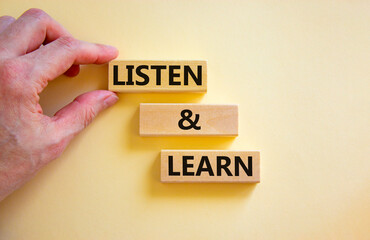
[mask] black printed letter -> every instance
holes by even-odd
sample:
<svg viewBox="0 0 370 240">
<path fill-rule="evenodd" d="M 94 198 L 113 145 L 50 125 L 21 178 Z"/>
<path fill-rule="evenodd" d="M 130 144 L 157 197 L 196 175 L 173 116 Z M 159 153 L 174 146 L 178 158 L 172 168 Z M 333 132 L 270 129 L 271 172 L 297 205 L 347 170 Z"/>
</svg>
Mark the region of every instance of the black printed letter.
<svg viewBox="0 0 370 240">
<path fill-rule="evenodd" d="M 193 164 L 189 164 L 188 161 L 188 160 L 192 160 L 195 158 L 192 156 L 183 156 L 183 176 L 194 176 L 194 172 L 188 172 L 188 168 L 192 168 L 193 166 Z"/>
<path fill-rule="evenodd" d="M 125 82 L 123 81 L 118 81 L 118 65 L 113 65 L 113 85 L 125 85 Z"/>
<path fill-rule="evenodd" d="M 181 82 L 176 82 L 174 81 L 174 77 L 178 77 L 181 75 L 178 73 L 174 73 L 174 69 L 180 69 L 180 66 L 179 65 L 175 65 L 173 66 L 169 66 L 169 85 L 181 85 Z"/>
<path fill-rule="evenodd" d="M 236 156 L 235 159 L 235 176 L 239 176 L 239 165 L 241 165 L 243 169 L 248 176 L 252 176 L 252 156 L 248 156 L 248 168 L 247 168 L 242 160 L 239 156 Z"/>
<path fill-rule="evenodd" d="M 207 171 L 209 174 L 209 176 L 214 176 L 214 173 L 210 164 L 209 160 L 207 156 L 202 156 L 202 157 L 199 164 L 196 174 L 196 176 L 200 176 L 202 171 Z M 207 167 L 203 167 L 204 163 L 206 166 Z"/>
<path fill-rule="evenodd" d="M 232 174 L 228 168 L 229 164 L 230 166 L 231 161 L 229 157 L 225 156 L 217 156 L 217 176 L 221 176 L 221 169 L 225 169 L 224 170 L 227 174 L 228 176 L 232 176 Z M 224 160 L 227 162 L 223 165 L 222 165 L 221 161 Z"/>
<path fill-rule="evenodd" d="M 173 156 L 168 156 L 168 162 L 169 176 L 180 176 L 180 172 L 174 172 L 173 169 Z"/>
<path fill-rule="evenodd" d="M 191 66 L 185 65 L 184 68 L 184 85 L 188 85 L 188 78 L 189 74 L 190 74 L 194 81 L 197 85 L 202 85 L 202 67 L 200 64 L 197 68 L 197 78 L 194 73 L 190 67 Z"/>
<path fill-rule="evenodd" d="M 126 68 L 128 72 L 127 77 L 127 85 L 134 85 L 132 74 L 132 69 L 133 71 L 134 67 L 133 65 L 127 65 Z"/>
<path fill-rule="evenodd" d="M 164 65 L 155 65 L 151 66 L 151 69 L 155 69 L 156 71 L 156 85 L 161 85 L 161 71 L 162 69 L 166 69 L 166 66 Z"/>
<path fill-rule="evenodd" d="M 148 65 L 142 65 L 138 66 L 136 70 L 136 74 L 144 79 L 145 80 L 141 82 L 136 80 L 136 84 L 139 85 L 147 85 L 149 82 L 149 78 L 146 74 L 141 71 L 141 69 L 148 69 Z"/>
</svg>

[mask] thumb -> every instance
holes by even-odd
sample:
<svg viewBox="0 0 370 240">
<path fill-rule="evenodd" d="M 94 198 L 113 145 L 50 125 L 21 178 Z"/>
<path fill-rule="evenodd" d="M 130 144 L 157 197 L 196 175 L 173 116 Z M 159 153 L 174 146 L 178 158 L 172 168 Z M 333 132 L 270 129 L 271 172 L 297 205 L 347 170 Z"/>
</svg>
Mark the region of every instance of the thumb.
<svg viewBox="0 0 370 240">
<path fill-rule="evenodd" d="M 104 90 L 98 90 L 86 93 L 79 96 L 73 101 L 69 104 L 60 110 L 54 115 L 53 119 L 56 123 L 58 132 L 62 135 L 61 138 L 70 138 L 74 136 L 84 129 L 101 111 L 111 106 L 117 102 L 118 98 L 116 94 L 112 92 Z"/>
</svg>

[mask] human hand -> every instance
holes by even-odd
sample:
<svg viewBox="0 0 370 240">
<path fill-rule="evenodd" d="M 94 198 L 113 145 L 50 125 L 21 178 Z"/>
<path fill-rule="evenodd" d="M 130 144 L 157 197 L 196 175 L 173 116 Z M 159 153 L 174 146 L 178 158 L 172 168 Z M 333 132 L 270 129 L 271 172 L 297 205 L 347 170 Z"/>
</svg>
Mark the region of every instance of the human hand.
<svg viewBox="0 0 370 240">
<path fill-rule="evenodd" d="M 99 112 L 114 104 L 119 98 L 111 91 L 98 90 L 80 95 L 72 102 L 60 110 L 52 117 L 45 116 L 39 103 L 39 93 L 47 86 L 48 82 L 54 79 L 63 73 L 68 76 L 76 76 L 79 71 L 79 64 L 100 64 L 105 63 L 115 58 L 118 52 L 114 47 L 80 41 L 75 39 L 59 24 L 44 12 L 38 9 L 30 9 L 17 19 L 6 16 L 0 17 L 0 201 L 27 181 L 42 167 L 60 155 L 74 136 L 86 127 Z"/>
</svg>

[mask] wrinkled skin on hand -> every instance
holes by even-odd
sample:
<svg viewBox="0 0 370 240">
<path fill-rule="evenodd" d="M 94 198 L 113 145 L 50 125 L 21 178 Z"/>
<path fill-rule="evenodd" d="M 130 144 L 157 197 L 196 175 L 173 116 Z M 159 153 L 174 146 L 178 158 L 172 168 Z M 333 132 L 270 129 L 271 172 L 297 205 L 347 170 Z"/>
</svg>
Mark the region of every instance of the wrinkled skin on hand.
<svg viewBox="0 0 370 240">
<path fill-rule="evenodd" d="M 102 90 L 93 91 L 80 95 L 72 102 L 60 110 L 52 117 L 45 116 L 39 103 L 39 93 L 47 86 L 48 82 L 63 74 L 73 76 L 79 74 L 79 64 L 101 64 L 114 59 L 119 53 L 114 47 L 80 41 L 75 39 L 59 24 L 43 11 L 38 9 L 30 9 L 17 19 L 7 16 L 0 17 L 0 201 L 18 188 L 37 173 L 39 169 L 60 155 L 74 136 L 86 127 L 98 113 L 115 103 L 119 99 L 113 92 Z"/>
</svg>

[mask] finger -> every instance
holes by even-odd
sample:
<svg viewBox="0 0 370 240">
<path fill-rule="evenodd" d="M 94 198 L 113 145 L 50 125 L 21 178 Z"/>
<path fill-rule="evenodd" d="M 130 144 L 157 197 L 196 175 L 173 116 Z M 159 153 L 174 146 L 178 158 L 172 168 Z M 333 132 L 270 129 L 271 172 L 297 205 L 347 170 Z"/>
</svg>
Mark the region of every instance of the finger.
<svg viewBox="0 0 370 240">
<path fill-rule="evenodd" d="M 13 57 L 23 55 L 29 52 L 31 52 L 38 48 L 45 42 L 50 42 L 62 36 L 72 36 L 61 25 L 54 20 L 47 14 L 43 11 L 38 9 L 30 9 L 20 16 L 10 27 L 5 29 L 3 33 L 0 36 L 0 47 L 7 49 L 7 57 Z"/>
<path fill-rule="evenodd" d="M 118 98 L 116 94 L 112 92 L 104 90 L 97 90 L 90 92 L 86 93 L 79 96 L 72 102 L 57 112 L 52 119 L 56 124 L 56 130 L 61 140 L 66 139 L 70 139 L 82 130 L 103 110 L 111 106 L 117 102 Z"/>
<path fill-rule="evenodd" d="M 54 79 L 64 73 L 74 64 L 76 65 L 81 64 L 100 64 L 105 63 L 115 58 L 118 54 L 118 50 L 111 46 L 96 44 L 80 41 L 70 37 L 61 37 L 55 41 L 33 52 L 21 57 L 25 62 L 34 62 L 34 68 L 32 72 L 33 75 L 31 79 L 38 81 L 40 86 L 42 87 L 46 86 L 47 82 Z"/>
<path fill-rule="evenodd" d="M 78 75 L 80 71 L 80 66 L 78 65 L 73 65 L 63 74 L 69 77 L 73 77 Z"/>
<path fill-rule="evenodd" d="M 0 19 L 0 33 L 4 31 L 9 25 L 15 21 L 15 18 L 14 18 L 10 16 L 1 16 Z"/>
</svg>

